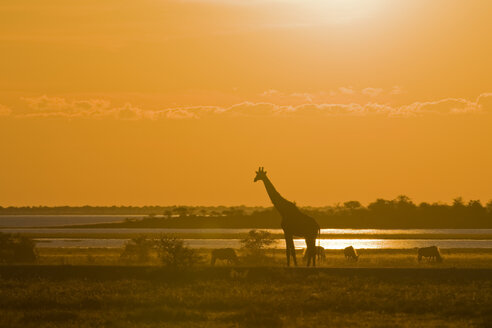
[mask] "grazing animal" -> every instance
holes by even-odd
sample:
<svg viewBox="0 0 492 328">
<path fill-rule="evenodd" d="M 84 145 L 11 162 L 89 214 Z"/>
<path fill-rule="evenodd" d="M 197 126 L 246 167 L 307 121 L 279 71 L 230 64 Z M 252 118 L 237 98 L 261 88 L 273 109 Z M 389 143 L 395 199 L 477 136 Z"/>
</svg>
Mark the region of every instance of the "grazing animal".
<svg viewBox="0 0 492 328">
<path fill-rule="evenodd" d="M 286 243 L 286 248 L 287 266 L 290 266 L 290 255 L 293 259 L 294 265 L 297 266 L 296 254 L 293 239 L 295 237 L 300 237 L 305 239 L 307 250 L 307 266 L 310 266 L 311 262 L 314 267 L 316 263 L 316 253 L 315 249 L 317 236 L 320 234 L 320 228 L 315 219 L 301 212 L 295 204 L 282 197 L 275 188 L 267 176 L 267 172 L 261 166 L 255 175 L 254 182 L 261 180 L 263 182 L 268 195 L 275 208 L 281 214 L 281 226 L 284 232 L 284 236 Z"/>
<path fill-rule="evenodd" d="M 315 253 L 318 261 L 321 262 L 325 260 L 326 258 L 325 253 L 325 249 L 321 246 L 315 246 Z M 304 251 L 303 256 L 304 260 L 307 260 L 307 254 L 308 256 L 307 247 Z"/>
<path fill-rule="evenodd" d="M 437 262 L 442 262 L 443 260 L 441 255 L 440 250 L 437 246 L 432 246 L 428 247 L 420 248 L 418 250 L 418 262 L 421 262 L 422 258 L 423 257 L 427 257 L 429 261 L 434 260 Z"/>
<path fill-rule="evenodd" d="M 234 249 L 230 248 L 223 248 L 221 249 L 216 249 L 212 250 L 211 263 L 212 266 L 214 266 L 216 262 L 216 260 L 224 260 L 228 262 L 230 264 L 238 264 L 238 258 Z"/>
<path fill-rule="evenodd" d="M 351 259 L 355 261 L 358 261 L 359 257 L 358 253 L 357 253 L 356 249 L 353 248 L 353 246 L 349 246 L 344 249 L 344 254 L 347 260 L 349 260 Z"/>
</svg>

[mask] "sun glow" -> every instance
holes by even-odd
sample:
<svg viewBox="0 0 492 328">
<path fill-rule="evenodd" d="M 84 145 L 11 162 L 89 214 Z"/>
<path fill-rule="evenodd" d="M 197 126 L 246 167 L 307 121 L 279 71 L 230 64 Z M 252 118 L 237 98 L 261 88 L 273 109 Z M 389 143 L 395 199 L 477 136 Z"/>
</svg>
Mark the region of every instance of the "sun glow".
<svg viewBox="0 0 492 328">
<path fill-rule="evenodd" d="M 382 8 L 390 4 L 385 0 L 366 0 L 368 1 L 360 0 L 316 0 L 300 1 L 294 1 L 294 2 L 310 8 L 324 11 L 341 12 L 347 12 L 345 13 L 354 12 L 360 13 L 367 12 L 365 13 L 373 12 Z"/>
<path fill-rule="evenodd" d="M 42 6 L 35 1 L 1 0 L 0 10 L 0 147 L 4 161 L 0 161 L 0 205 L 146 205 L 153 204 L 220 205 L 269 205 L 269 201 L 250 180 L 249 172 L 260 164 L 267 166 L 284 194 L 303 205 L 323 206 L 353 199 L 366 203 L 406 193 L 416 201 L 447 202 L 458 196 L 486 201 L 492 198 L 492 152 L 483 151 L 492 145 L 492 61 L 491 22 L 492 1 L 474 0 L 176 0 L 145 1 L 73 1 L 45 0 Z"/>
<path fill-rule="evenodd" d="M 299 10 L 305 13 L 313 23 L 336 24 L 344 24 L 362 21 L 380 14 L 382 10 L 390 6 L 394 6 L 394 3 L 390 3 L 385 0 L 370 0 L 366 1 L 360 0 L 311 0 L 305 1 L 296 0 L 292 1 L 287 1 L 287 3 L 291 3 Z"/>
</svg>

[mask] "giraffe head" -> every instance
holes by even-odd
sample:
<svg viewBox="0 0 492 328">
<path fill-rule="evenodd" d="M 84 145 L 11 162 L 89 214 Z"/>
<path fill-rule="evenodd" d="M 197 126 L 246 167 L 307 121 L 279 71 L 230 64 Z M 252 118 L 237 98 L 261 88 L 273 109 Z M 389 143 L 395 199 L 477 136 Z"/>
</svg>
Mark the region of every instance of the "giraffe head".
<svg viewBox="0 0 492 328">
<path fill-rule="evenodd" d="M 254 182 L 257 182 L 259 180 L 264 180 L 266 177 L 266 172 L 263 167 L 259 167 L 258 171 L 256 171 L 256 175 L 254 179 Z"/>
</svg>

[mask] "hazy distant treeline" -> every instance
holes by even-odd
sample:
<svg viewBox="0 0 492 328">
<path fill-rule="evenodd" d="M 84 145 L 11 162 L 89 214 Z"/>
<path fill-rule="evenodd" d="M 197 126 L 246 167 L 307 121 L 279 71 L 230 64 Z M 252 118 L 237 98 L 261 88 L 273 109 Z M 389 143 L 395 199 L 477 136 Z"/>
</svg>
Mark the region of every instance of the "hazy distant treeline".
<svg viewBox="0 0 492 328">
<path fill-rule="evenodd" d="M 301 208 L 304 212 L 316 218 L 322 228 L 492 228 L 492 200 L 484 205 L 478 199 L 465 202 L 460 198 L 455 199 L 452 204 L 432 203 L 425 203 L 416 204 L 405 196 L 400 196 L 392 200 L 378 199 L 364 207 L 359 201 L 350 201 L 333 206 L 319 207 L 307 207 Z M 0 214 L 117 214 L 124 215 L 137 214 L 146 216 L 140 219 L 127 219 L 124 223 L 98 224 L 99 227 L 158 228 L 279 228 L 280 216 L 273 208 L 251 207 L 242 206 L 236 207 L 193 207 L 183 206 L 161 207 L 157 206 L 135 207 L 48 207 L 0 208 Z"/>
<path fill-rule="evenodd" d="M 256 210 L 263 209 L 263 207 L 255 207 L 239 206 L 235 207 L 219 206 L 90 206 L 55 206 L 51 207 L 47 206 L 0 207 L 0 215 L 168 215 L 174 215 L 191 214 L 198 215 L 227 213 L 229 211 L 238 209 L 246 213 L 250 213 Z"/>
</svg>

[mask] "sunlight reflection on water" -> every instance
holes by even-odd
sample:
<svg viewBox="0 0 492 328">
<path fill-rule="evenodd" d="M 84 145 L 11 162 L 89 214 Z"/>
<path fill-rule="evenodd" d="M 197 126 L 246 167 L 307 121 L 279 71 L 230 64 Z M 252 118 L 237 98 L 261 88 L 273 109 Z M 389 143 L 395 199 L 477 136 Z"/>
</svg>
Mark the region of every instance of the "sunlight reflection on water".
<svg viewBox="0 0 492 328">
<path fill-rule="evenodd" d="M 406 249 L 420 247 L 425 247 L 434 245 L 443 248 L 492 248 L 492 240 L 477 240 L 455 239 L 444 239 L 440 240 L 426 239 L 320 239 L 320 245 L 326 249 L 343 249 L 348 246 L 352 246 L 357 249 L 378 249 L 382 248 L 387 249 Z M 294 241 L 296 248 L 305 248 L 305 241 L 301 239 L 298 239 Z"/>
<path fill-rule="evenodd" d="M 13 233 L 61 233 L 65 234 L 76 233 L 103 233 L 112 234 L 137 233 L 141 234 L 170 233 L 191 233 L 229 234 L 248 233 L 251 229 L 185 229 L 145 228 L 40 228 L 32 228 L 11 227 L 7 228 L 0 228 L 0 232 Z M 366 234 L 399 234 L 403 235 L 424 234 L 492 234 L 492 229 L 321 229 L 321 233 L 324 235 L 357 234 L 365 235 Z M 256 229 L 278 234 L 283 234 L 283 229 Z"/>
<path fill-rule="evenodd" d="M 492 248 L 492 240 L 442 239 L 444 240 L 420 239 L 321 239 L 319 244 L 326 249 L 342 249 L 351 245 L 358 249 L 375 249 L 380 248 L 405 249 L 435 245 L 442 248 Z M 37 247 L 46 248 L 55 248 L 59 247 L 70 248 L 118 248 L 123 247 L 128 240 L 126 239 L 102 239 L 48 238 L 35 239 L 37 242 Z M 241 244 L 239 239 L 185 239 L 188 246 L 192 248 L 239 248 Z M 305 241 L 297 238 L 294 242 L 296 248 L 305 248 Z M 285 248 L 285 241 L 280 239 L 274 244 L 273 248 Z"/>
</svg>

